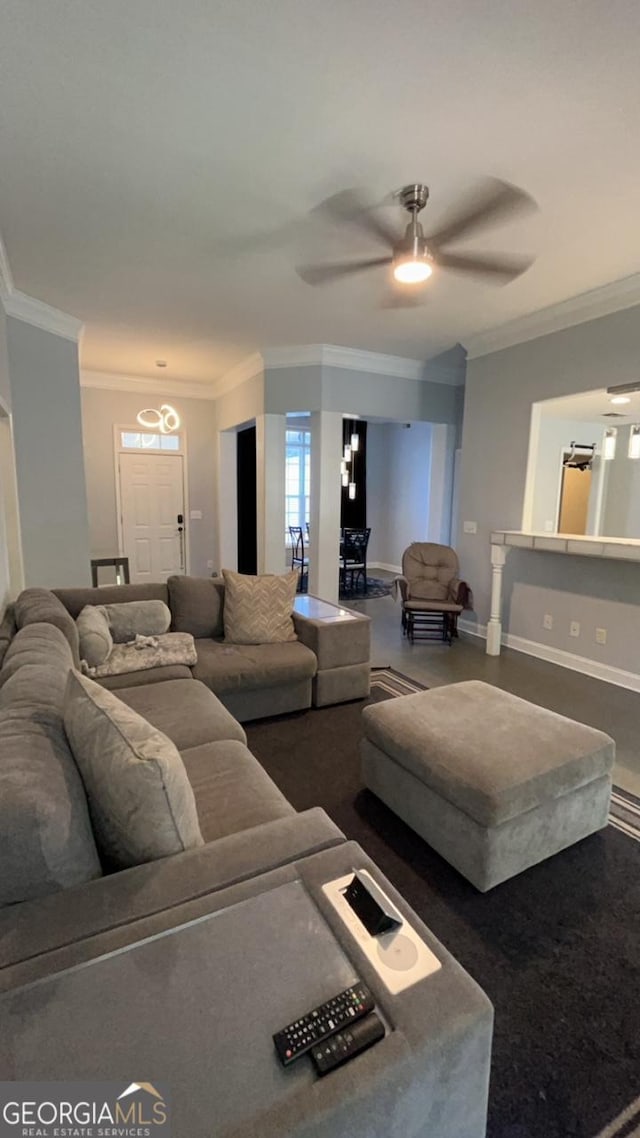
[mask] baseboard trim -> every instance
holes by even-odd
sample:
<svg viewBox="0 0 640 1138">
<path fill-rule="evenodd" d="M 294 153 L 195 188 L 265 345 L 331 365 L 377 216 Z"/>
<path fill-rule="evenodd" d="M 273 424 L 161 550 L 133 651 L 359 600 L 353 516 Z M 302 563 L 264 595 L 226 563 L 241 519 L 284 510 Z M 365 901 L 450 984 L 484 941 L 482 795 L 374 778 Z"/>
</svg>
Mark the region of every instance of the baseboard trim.
<svg viewBox="0 0 640 1138">
<path fill-rule="evenodd" d="M 401 566 L 374 561 L 370 561 L 368 564 L 368 569 L 380 569 L 399 575 L 402 573 Z"/>
<path fill-rule="evenodd" d="M 509 633 L 503 633 L 502 644 L 512 649 L 543 660 L 635 692 L 640 692 L 640 674 L 635 673 L 554 647 L 546 645 Z M 457 623 L 461 632 L 486 640 L 487 626 L 462 619 Z"/>
</svg>

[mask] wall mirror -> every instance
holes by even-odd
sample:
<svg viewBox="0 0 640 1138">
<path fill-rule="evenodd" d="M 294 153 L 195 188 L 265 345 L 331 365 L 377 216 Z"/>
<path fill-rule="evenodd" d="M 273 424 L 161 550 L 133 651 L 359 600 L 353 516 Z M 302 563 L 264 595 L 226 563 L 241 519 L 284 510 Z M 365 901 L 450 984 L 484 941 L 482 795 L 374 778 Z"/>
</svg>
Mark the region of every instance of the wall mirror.
<svg viewBox="0 0 640 1138">
<path fill-rule="evenodd" d="M 523 529 L 531 532 L 599 536 L 640 539 L 640 386 L 639 382 L 618 388 L 605 388 L 539 402 L 533 405 Z"/>
</svg>

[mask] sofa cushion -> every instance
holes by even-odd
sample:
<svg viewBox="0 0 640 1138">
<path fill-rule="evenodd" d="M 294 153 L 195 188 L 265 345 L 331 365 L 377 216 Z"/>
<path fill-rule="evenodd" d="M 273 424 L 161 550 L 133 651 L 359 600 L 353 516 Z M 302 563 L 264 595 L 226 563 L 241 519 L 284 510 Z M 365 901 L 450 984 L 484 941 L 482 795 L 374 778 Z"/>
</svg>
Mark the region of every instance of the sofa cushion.
<svg viewBox="0 0 640 1138">
<path fill-rule="evenodd" d="M 0 675 L 0 687 L 6 682 L 10 676 L 25 665 L 40 665 L 51 666 L 60 670 L 66 679 L 66 674 L 73 665 L 73 657 L 66 637 L 56 626 L 46 623 L 30 624 L 17 632 L 6 653 L 4 662 Z"/>
<path fill-rule="evenodd" d="M 114 644 L 124 644 L 135 640 L 137 635 L 148 636 L 162 635 L 168 631 L 171 621 L 171 613 L 168 607 L 163 601 L 151 599 L 108 604 L 101 606 L 107 621 Z"/>
<path fill-rule="evenodd" d="M 236 740 L 246 744 L 246 735 L 243 729 L 208 687 L 195 679 L 190 678 L 169 681 L 161 685 L 156 684 L 119 689 L 118 695 L 121 700 L 170 738 L 181 751 L 204 743 L 226 740 Z"/>
<path fill-rule="evenodd" d="M 105 662 L 112 651 L 113 645 L 113 639 L 103 606 L 84 606 L 76 621 L 79 637 L 79 649 L 81 661 L 85 661 L 90 667 L 95 667 Z"/>
<path fill-rule="evenodd" d="M 167 581 L 172 619 L 172 627 L 175 631 L 188 632 L 196 638 L 218 637 L 224 634 L 223 614 L 224 600 L 224 583 L 221 578 L 210 578 L 183 576 L 170 576 Z"/>
<path fill-rule="evenodd" d="M 64 705 L 64 700 L 68 670 L 41 664 L 25 664 L 11 673 L 0 688 L 0 711 L 15 710 L 37 713 L 40 718 L 42 712 L 52 711 L 61 722 Z"/>
<path fill-rule="evenodd" d="M 16 698 L 13 707 L 3 708 L 0 716 L 0 905 L 16 904 L 85 882 L 101 875 L 102 871 L 91 828 L 84 788 L 65 735 L 60 712 L 22 707 L 22 672 L 41 671 L 30 667 L 22 670 L 5 686 Z"/>
<path fill-rule="evenodd" d="M 169 739 L 111 693 L 78 672 L 69 672 L 65 699 L 64 726 L 85 785 L 95 836 L 102 855 L 115 868 L 122 868 L 174 854 L 202 844 L 193 793 L 178 751 Z"/>
<path fill-rule="evenodd" d="M 191 679 L 191 670 L 188 666 L 176 664 L 150 668 L 139 671 L 103 677 L 99 679 L 100 685 L 109 690 L 114 691 L 135 686 L 144 686 L 177 679 Z"/>
<path fill-rule="evenodd" d="M 15 614 L 15 604 L 9 604 L 6 608 L 0 626 L 0 667 L 1 667 L 7 650 L 17 630 Z"/>
<path fill-rule="evenodd" d="M 79 649 L 79 639 L 77 627 L 75 621 L 58 597 L 48 589 L 32 587 L 24 590 L 15 601 L 15 615 L 17 628 L 21 629 L 35 623 L 48 623 L 60 629 L 67 640 L 71 649 L 74 664 L 78 667 L 80 662 Z"/>
<path fill-rule="evenodd" d="M 192 671 L 195 678 L 200 680 L 218 694 L 246 690 L 265 689 L 314 677 L 318 663 L 312 651 L 298 642 L 260 645 L 241 645 L 229 644 L 225 641 L 197 640 L 196 645 L 198 660 Z"/>
<path fill-rule="evenodd" d="M 87 587 L 59 588 L 52 590 L 75 620 L 85 605 L 102 605 L 149 599 L 158 599 L 168 604 L 168 591 L 165 582 L 151 582 L 126 585 L 105 585 L 97 587 Z"/>
<path fill-rule="evenodd" d="M 237 740 L 210 743 L 183 751 L 182 756 L 189 779 L 194 790 L 201 830 L 205 841 L 210 842 L 234 833 L 252 828 L 273 820 L 294 815 L 295 811 L 245 745 Z"/>
<path fill-rule="evenodd" d="M 299 574 L 290 572 L 280 575 L 268 575 L 254 576 L 223 570 L 225 586 L 224 621 L 224 638 L 231 643 L 244 645 L 271 644 L 292 641 L 297 639 L 292 617 L 293 609 Z"/>
</svg>

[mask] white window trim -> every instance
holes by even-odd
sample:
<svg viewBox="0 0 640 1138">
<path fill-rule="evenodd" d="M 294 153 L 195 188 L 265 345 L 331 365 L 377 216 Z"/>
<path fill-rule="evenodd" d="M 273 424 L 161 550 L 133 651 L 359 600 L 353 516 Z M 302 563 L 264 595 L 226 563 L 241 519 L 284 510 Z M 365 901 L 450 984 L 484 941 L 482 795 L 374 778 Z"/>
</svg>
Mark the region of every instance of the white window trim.
<svg viewBox="0 0 640 1138">
<path fill-rule="evenodd" d="M 311 457 L 311 433 L 308 425 L 300 426 L 293 426 L 287 425 L 285 429 L 285 464 L 286 462 L 286 450 L 288 445 L 295 446 L 301 446 L 304 455 L 307 451 Z M 303 444 L 287 443 L 286 436 L 289 431 L 297 433 L 302 433 L 309 436 L 308 446 Z M 286 488 L 286 472 L 285 475 L 285 547 L 288 549 L 293 548 L 294 543 L 289 532 L 289 524 L 286 520 L 287 515 L 286 506 L 287 497 Z M 305 545 L 308 539 L 305 532 L 305 523 L 306 519 L 302 519 L 302 526 Z M 299 501 L 303 499 L 308 495 L 297 494 Z"/>
</svg>

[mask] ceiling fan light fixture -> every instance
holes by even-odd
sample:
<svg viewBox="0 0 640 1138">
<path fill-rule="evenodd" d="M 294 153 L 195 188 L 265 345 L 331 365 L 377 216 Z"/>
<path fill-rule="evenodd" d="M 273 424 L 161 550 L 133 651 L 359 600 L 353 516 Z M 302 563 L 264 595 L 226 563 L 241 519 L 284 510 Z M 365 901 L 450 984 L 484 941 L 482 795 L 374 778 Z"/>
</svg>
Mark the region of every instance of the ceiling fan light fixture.
<svg viewBox="0 0 640 1138">
<path fill-rule="evenodd" d="M 432 275 L 432 266 L 426 259 L 410 257 L 397 262 L 394 267 L 393 272 L 394 278 L 401 283 L 412 284 L 424 282 Z"/>
</svg>

